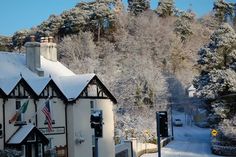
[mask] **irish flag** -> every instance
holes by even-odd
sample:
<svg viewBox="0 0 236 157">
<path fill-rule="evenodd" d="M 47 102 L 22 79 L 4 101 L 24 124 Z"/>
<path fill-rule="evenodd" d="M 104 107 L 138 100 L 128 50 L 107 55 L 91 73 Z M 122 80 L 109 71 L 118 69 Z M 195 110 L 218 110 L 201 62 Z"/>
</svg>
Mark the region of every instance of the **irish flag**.
<svg viewBox="0 0 236 157">
<path fill-rule="evenodd" d="M 10 120 L 9 122 L 11 123 L 16 121 L 20 114 L 25 113 L 27 109 L 29 101 L 28 99 L 20 108 L 17 112 L 16 110 L 16 112 Z"/>
</svg>

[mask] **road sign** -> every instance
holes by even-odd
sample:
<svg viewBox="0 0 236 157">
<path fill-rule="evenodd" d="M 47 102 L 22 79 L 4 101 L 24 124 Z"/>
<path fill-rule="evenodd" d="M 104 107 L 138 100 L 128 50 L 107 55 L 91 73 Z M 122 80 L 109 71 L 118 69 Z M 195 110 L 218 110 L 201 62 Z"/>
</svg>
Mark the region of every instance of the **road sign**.
<svg viewBox="0 0 236 157">
<path fill-rule="evenodd" d="M 212 136 L 215 137 L 218 135 L 218 131 L 215 129 L 214 128 L 211 132 Z"/>
</svg>

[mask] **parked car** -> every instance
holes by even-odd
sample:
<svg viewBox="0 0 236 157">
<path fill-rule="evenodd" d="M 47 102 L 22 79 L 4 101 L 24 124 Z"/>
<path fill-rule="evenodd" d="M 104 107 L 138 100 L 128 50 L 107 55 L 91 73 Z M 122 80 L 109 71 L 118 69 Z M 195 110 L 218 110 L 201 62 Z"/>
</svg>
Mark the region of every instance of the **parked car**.
<svg viewBox="0 0 236 157">
<path fill-rule="evenodd" d="M 174 119 L 173 123 L 175 127 L 176 126 L 183 126 L 183 124 L 181 120 L 182 119 Z"/>
</svg>

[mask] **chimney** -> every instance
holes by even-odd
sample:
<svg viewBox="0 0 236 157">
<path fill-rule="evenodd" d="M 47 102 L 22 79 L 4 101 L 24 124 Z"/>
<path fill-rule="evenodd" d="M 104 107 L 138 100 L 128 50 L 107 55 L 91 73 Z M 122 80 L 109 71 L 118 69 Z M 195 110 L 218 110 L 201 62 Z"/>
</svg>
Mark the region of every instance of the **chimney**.
<svg viewBox="0 0 236 157">
<path fill-rule="evenodd" d="M 39 56 L 43 56 L 44 58 L 54 62 L 57 62 L 57 52 L 56 45 L 57 44 L 53 43 L 53 37 L 42 37 L 40 43 L 35 41 L 35 36 L 29 36 L 31 37 L 31 41 L 26 43 L 25 45 L 26 49 L 26 64 L 28 68 L 32 71 L 36 73 L 40 76 L 44 76 L 44 72 L 41 68 L 41 57 Z"/>
<path fill-rule="evenodd" d="M 57 52 L 56 45 L 57 44 L 53 43 L 53 37 L 50 36 L 50 37 L 41 38 L 40 49 L 41 54 L 44 58 L 49 60 L 52 61 L 57 62 Z"/>
<path fill-rule="evenodd" d="M 35 36 L 30 36 L 31 40 L 31 41 L 26 43 L 25 45 L 26 49 L 26 64 L 28 68 L 32 71 L 36 73 L 40 76 L 43 76 L 44 74 L 43 70 L 41 68 L 40 51 L 40 43 L 36 42 L 35 41 Z"/>
</svg>

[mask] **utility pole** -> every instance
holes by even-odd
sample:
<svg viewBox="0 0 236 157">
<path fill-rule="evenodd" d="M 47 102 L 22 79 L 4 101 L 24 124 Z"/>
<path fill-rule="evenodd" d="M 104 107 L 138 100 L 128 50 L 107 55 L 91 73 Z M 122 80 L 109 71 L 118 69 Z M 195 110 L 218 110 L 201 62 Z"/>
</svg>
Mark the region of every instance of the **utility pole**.
<svg viewBox="0 0 236 157">
<path fill-rule="evenodd" d="M 174 135 L 173 122 L 173 104 L 171 102 L 170 107 L 171 107 L 170 110 L 171 114 L 170 112 L 171 116 L 171 128 L 172 136 L 172 140 L 174 140 Z"/>
<path fill-rule="evenodd" d="M 103 135 L 103 122 L 102 111 L 100 110 L 95 110 L 97 111 L 93 111 L 95 112 L 91 114 L 90 120 L 91 128 L 94 129 L 95 141 L 95 157 L 98 157 L 98 138 L 101 138 Z"/>
<path fill-rule="evenodd" d="M 159 112 L 156 112 L 156 116 L 157 130 L 157 139 L 158 153 L 158 157 L 161 157 L 161 150 L 160 137 L 160 117 Z"/>
<path fill-rule="evenodd" d="M 95 157 L 98 157 L 98 137 L 95 136 Z M 94 131 L 95 131 L 95 130 L 94 129 Z"/>
</svg>

